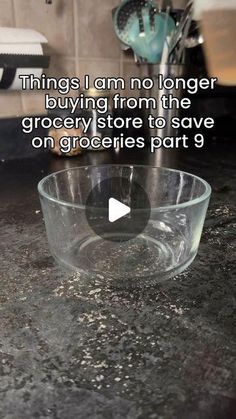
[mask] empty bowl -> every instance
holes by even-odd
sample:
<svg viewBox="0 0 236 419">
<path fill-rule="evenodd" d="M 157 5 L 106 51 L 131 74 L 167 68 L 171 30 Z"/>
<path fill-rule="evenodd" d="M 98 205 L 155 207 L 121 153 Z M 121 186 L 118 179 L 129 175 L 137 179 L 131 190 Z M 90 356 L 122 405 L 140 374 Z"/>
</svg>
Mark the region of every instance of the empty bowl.
<svg viewBox="0 0 236 419">
<path fill-rule="evenodd" d="M 95 274 L 102 278 L 124 282 L 128 284 L 135 284 L 146 280 L 158 282 L 178 274 L 191 264 L 197 253 L 211 192 L 209 184 L 197 176 L 180 171 L 165 168 L 135 165 L 105 165 L 73 168 L 54 173 L 46 177 L 39 183 L 38 187 L 46 228 L 49 245 L 52 254 L 57 261 L 64 266 L 80 273 Z M 117 199 L 117 195 L 122 204 L 130 207 L 130 213 L 110 224 L 108 217 L 109 198 Z M 132 232 L 132 217 L 139 228 Z M 93 216 L 88 219 L 88 203 Z M 145 199 L 140 191 L 144 191 Z M 113 226 L 109 233 L 109 225 Z M 92 194 L 93 200 L 88 201 Z M 102 235 L 103 227 L 106 234 Z"/>
</svg>

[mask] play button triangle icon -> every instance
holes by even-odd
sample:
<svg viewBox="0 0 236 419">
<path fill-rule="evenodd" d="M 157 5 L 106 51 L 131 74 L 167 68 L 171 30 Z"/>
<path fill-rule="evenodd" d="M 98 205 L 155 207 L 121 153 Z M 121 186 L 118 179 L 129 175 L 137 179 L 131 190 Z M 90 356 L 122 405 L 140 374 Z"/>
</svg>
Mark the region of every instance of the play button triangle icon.
<svg viewBox="0 0 236 419">
<path fill-rule="evenodd" d="M 108 240 L 112 242 L 125 242 L 133 239 L 143 233 L 147 225 L 150 218 L 151 208 L 149 198 L 144 189 L 137 182 L 132 180 L 132 188 L 130 184 L 130 176 L 126 177 L 120 176 L 108 176 L 96 184 L 91 190 L 86 201 L 86 219 L 93 233 L 104 240 Z M 124 175 L 129 174 L 125 170 Z"/>
<path fill-rule="evenodd" d="M 109 201 L 109 222 L 113 223 L 114 222 L 127 215 L 131 212 L 131 208 L 127 206 L 119 201 L 113 198 L 110 198 Z"/>
</svg>

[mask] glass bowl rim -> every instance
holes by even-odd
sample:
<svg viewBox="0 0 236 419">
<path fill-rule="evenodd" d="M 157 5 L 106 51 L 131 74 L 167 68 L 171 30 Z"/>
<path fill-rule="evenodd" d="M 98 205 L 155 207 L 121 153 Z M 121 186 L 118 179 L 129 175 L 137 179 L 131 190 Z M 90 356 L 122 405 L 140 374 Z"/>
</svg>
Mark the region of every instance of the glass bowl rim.
<svg viewBox="0 0 236 419">
<path fill-rule="evenodd" d="M 77 208 L 82 210 L 86 210 L 86 205 L 77 204 L 55 198 L 50 195 L 44 191 L 44 185 L 48 179 L 56 175 L 66 172 L 79 170 L 86 169 L 98 168 L 115 167 L 138 168 L 151 169 L 155 169 L 172 172 L 184 174 L 191 177 L 196 179 L 205 186 L 205 190 L 202 195 L 198 197 L 179 204 L 168 205 L 157 207 L 151 208 L 151 211 L 162 211 L 183 208 L 198 204 L 204 201 L 210 197 L 212 189 L 209 183 L 200 177 L 185 171 L 164 167 L 148 165 L 132 164 L 104 164 L 100 165 L 87 165 L 79 166 L 68 168 L 58 171 L 51 173 L 39 181 L 38 185 L 38 189 L 39 195 L 54 203 L 72 208 Z"/>
</svg>

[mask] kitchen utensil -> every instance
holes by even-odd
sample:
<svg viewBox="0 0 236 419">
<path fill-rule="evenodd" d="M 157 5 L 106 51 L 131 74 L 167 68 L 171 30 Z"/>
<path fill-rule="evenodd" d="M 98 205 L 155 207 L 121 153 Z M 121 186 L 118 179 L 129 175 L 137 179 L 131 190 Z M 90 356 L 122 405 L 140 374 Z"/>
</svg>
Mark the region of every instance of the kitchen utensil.
<svg viewBox="0 0 236 419">
<path fill-rule="evenodd" d="M 177 59 L 177 63 L 180 63 L 182 58 L 185 47 L 186 39 L 187 39 L 191 24 L 192 20 L 193 7 L 191 5 L 188 16 L 186 20 L 186 23 L 184 27 L 182 32 L 182 36 L 179 43 L 179 47 L 176 55 Z"/>
<path fill-rule="evenodd" d="M 148 17 L 150 16 L 144 15 L 144 28 L 143 37 L 140 33 L 138 36 L 136 29 L 136 23 L 132 26 L 133 33 L 136 34 L 132 40 L 130 45 L 133 50 L 137 55 L 146 59 L 148 63 L 152 63 L 155 64 L 161 60 L 162 54 L 166 39 L 168 34 L 170 34 L 175 27 L 174 21 L 168 16 L 163 13 L 155 16 L 154 23 L 155 21 L 155 32 L 149 30 L 149 26 L 150 22 Z"/>
<path fill-rule="evenodd" d="M 126 51 L 130 49 L 130 47 L 122 42 L 121 43 L 121 49 L 122 51 Z M 111 12 L 112 16 L 112 20 L 114 23 L 114 16 L 116 11 L 118 7 L 116 7 L 112 9 L 112 14 Z"/>
<path fill-rule="evenodd" d="M 69 169 L 49 175 L 40 182 L 38 187 L 51 253 L 58 262 L 64 266 L 75 271 L 91 275 L 98 274 L 102 277 L 114 281 L 115 285 L 124 284 L 128 286 L 143 284 L 144 280 L 156 282 L 169 278 L 183 271 L 193 260 L 196 256 L 211 192 L 210 186 L 203 180 L 191 174 L 165 168 L 136 165 L 107 165 L 103 166 L 88 166 Z M 121 190 L 124 203 L 129 205 L 131 193 L 133 194 L 137 184 L 145 191 L 149 201 L 151 209 L 149 220 L 141 233 L 135 237 L 125 231 L 117 231 L 114 238 L 110 237 L 104 238 L 95 234 L 86 217 L 86 205 L 88 197 L 96 185 L 99 192 L 101 182 L 105 179 L 113 179 L 108 184 L 106 191 L 102 190 L 94 196 L 93 206 L 88 208 L 94 212 L 94 222 L 101 226 L 101 221 L 107 213 L 108 201 L 106 207 L 101 205 L 103 192 L 112 199 Z M 146 210 L 141 204 L 130 212 L 141 220 Z M 125 179 L 127 187 L 121 188 Z M 132 196 L 138 203 L 140 197 Z"/>
<path fill-rule="evenodd" d="M 185 48 L 189 49 L 194 48 L 198 46 L 203 44 L 204 43 L 204 39 L 202 35 L 200 34 L 196 34 L 194 35 L 188 36 L 186 40 L 185 41 Z"/>
<path fill-rule="evenodd" d="M 131 47 L 136 55 L 145 59 L 149 63 L 156 63 L 160 61 L 162 52 L 166 37 L 168 35 L 175 29 L 175 24 L 173 19 L 169 16 L 167 17 L 165 13 L 158 13 L 152 2 L 147 0 L 127 0 L 121 4 L 121 5 L 116 11 L 114 15 L 114 25 L 116 33 L 120 40 Z"/>
<path fill-rule="evenodd" d="M 150 8 L 149 14 L 150 22 L 150 26 L 151 30 L 153 30 L 154 32 L 155 28 L 155 21 L 156 9 L 154 6 Z"/>
<path fill-rule="evenodd" d="M 151 9 L 153 9 L 153 3 L 149 0 L 134 0 L 124 0 L 116 9 L 113 15 L 113 19 L 114 27 L 116 34 L 122 43 L 130 45 L 130 39 L 128 31 L 130 25 L 135 18 L 136 22 L 138 18 L 139 32 L 142 32 L 142 27 L 140 31 L 140 18 L 142 21 L 142 15 L 140 15 L 141 8 L 146 6 L 150 12 Z"/>
<path fill-rule="evenodd" d="M 185 48 L 194 48 L 199 45 L 201 45 L 204 41 L 202 34 L 201 34 L 199 22 L 192 20 L 188 35 L 185 42 Z"/>
<path fill-rule="evenodd" d="M 168 58 L 169 46 L 170 36 L 168 36 L 168 23 L 170 12 L 170 7 L 168 7 L 166 11 L 165 25 L 164 34 L 164 41 L 162 53 L 161 62 L 160 64 L 163 65 L 167 62 Z"/>
<path fill-rule="evenodd" d="M 183 37 L 187 37 L 188 33 L 187 29 L 189 29 L 191 22 L 193 11 L 193 4 L 192 0 L 190 0 L 187 5 L 185 9 L 175 33 L 172 39 L 172 40 L 169 51 L 169 58 L 170 62 L 175 63 L 178 47 L 179 43 L 181 44 L 180 48 L 182 53 L 183 51 L 184 46 Z"/>
</svg>

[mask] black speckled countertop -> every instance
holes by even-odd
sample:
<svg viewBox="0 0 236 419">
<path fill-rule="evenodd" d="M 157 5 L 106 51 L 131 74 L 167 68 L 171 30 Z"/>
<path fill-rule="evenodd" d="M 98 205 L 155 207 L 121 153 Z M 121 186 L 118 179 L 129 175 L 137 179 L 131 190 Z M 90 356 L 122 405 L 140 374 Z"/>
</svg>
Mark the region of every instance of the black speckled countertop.
<svg viewBox="0 0 236 419">
<path fill-rule="evenodd" d="M 21 155 L 20 145 L 26 140 L 17 134 L 19 130 L 16 125 L 15 132 L 18 146 L 5 153 L 0 164 L 1 191 L 0 210 L 0 235 L 1 239 L 0 266 L 1 275 L 0 290 L 0 418 L 9 419 L 175 419 L 236 419 L 236 194 L 236 178 L 235 143 L 228 141 L 212 141 L 202 150 L 187 150 L 178 153 L 162 151 L 152 156 L 146 151 L 116 153 L 98 152 L 71 159 L 57 158 L 49 154 L 26 151 Z M 63 272 L 54 262 L 49 253 L 36 186 L 38 181 L 47 173 L 72 166 L 111 162 L 149 163 L 180 168 L 201 176 L 212 184 L 213 194 L 198 255 L 191 267 L 178 277 L 156 286 L 129 290 L 115 287 L 99 275 L 93 279 Z M 1 136 L 1 141 L 8 140 L 11 121 Z"/>
</svg>

